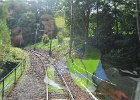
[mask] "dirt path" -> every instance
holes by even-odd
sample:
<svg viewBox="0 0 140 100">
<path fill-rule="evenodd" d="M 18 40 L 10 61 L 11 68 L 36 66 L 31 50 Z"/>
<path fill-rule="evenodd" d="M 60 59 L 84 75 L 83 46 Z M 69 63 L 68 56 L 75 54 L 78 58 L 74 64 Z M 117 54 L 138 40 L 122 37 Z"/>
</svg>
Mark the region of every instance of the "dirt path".
<svg viewBox="0 0 140 100">
<path fill-rule="evenodd" d="M 42 73 L 42 72 L 41 68 L 38 68 L 38 66 L 42 66 L 39 64 L 41 64 L 39 60 L 40 59 L 38 59 L 34 56 L 30 54 L 31 63 L 31 67 L 28 70 L 28 71 L 23 74 L 11 92 L 5 99 L 6 100 L 46 100 L 46 86 L 44 82 L 44 78 L 43 74 L 42 77 L 40 77 Z M 40 75 L 37 74 L 39 73 Z"/>
</svg>

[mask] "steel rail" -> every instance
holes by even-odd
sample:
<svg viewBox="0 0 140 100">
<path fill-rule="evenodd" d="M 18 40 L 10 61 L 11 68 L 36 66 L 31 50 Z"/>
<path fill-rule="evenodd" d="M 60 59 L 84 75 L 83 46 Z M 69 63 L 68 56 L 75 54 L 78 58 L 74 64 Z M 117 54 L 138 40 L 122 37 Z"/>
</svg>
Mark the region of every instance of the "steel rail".
<svg viewBox="0 0 140 100">
<path fill-rule="evenodd" d="M 38 53 L 37 53 L 32 50 L 26 49 L 24 47 L 24 50 L 33 54 L 39 59 L 40 59 L 41 63 L 42 63 L 42 67 L 45 75 L 47 75 L 46 72 L 47 68 L 46 70 L 45 65 L 44 63 L 40 57 Z M 46 84 L 46 100 L 48 100 L 48 86 Z M 33 70 L 41 79 L 42 75 L 40 75 L 36 72 L 34 70 L 33 68 Z M 41 54 L 41 56 L 42 56 L 42 55 Z"/>
<path fill-rule="evenodd" d="M 74 98 L 65 80 L 61 73 L 56 69 L 56 64 L 54 65 L 49 59 L 49 56 L 47 56 L 47 57 L 36 51 L 23 48 L 25 49 L 23 50 L 27 50 L 25 51 L 31 52 L 37 56 L 38 54 L 39 55 L 45 58 L 45 60 L 49 61 L 51 63 L 52 63 L 52 64 L 57 72 L 59 73 L 62 79 L 62 80 L 64 83 L 67 89 L 68 93 L 71 97 L 72 100 L 74 100 Z M 47 98 L 48 98 L 48 93 L 47 94 Z M 48 91 L 48 89 L 46 90 Z M 38 57 L 39 57 L 40 56 L 38 56 Z M 47 100 L 48 100 L 49 99 L 47 99 Z"/>
</svg>

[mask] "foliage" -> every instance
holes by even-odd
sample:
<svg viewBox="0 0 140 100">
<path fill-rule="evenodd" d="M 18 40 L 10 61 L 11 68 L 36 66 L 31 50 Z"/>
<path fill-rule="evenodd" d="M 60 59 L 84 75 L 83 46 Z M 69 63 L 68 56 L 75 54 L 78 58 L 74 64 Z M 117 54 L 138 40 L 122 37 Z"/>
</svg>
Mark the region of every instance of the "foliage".
<svg viewBox="0 0 140 100">
<path fill-rule="evenodd" d="M 24 59 L 25 59 L 24 66 L 28 66 L 28 60 L 29 62 L 28 54 L 22 50 L 18 48 L 9 47 L 8 51 L 7 51 L 3 57 L 2 62 L 1 61 L 2 65 L 0 69 L 3 71 L 0 73 L 1 78 L 2 77 L 3 77 L 9 73 L 15 66 L 16 68 L 16 65 Z"/>
<path fill-rule="evenodd" d="M 92 38 L 92 44 L 97 47 L 105 58 L 106 63 L 110 62 L 109 63 L 113 66 L 117 68 L 127 69 L 128 70 L 132 70 L 139 66 L 139 60 L 138 62 L 139 56 L 138 58 L 139 52 L 139 45 L 137 33 L 136 18 L 136 11 L 135 13 L 136 5 L 136 1 L 130 0 L 126 1 L 122 0 L 108 0 L 110 1 L 102 0 L 78 0 L 74 1 L 71 5 L 71 1 L 67 0 L 63 1 L 63 3 L 65 7 L 66 23 L 68 27 L 72 26 L 72 32 L 70 32 L 74 35 L 72 36 L 72 40 L 77 44 L 74 49 L 80 49 L 88 39 L 89 37 Z M 85 49 L 89 49 L 87 45 L 89 44 L 85 44 Z M 76 38 L 80 36 L 80 37 L 81 43 L 78 38 Z M 132 48 L 127 45 L 131 44 Z M 73 4 L 73 9 L 70 8 Z M 71 10 L 73 10 L 72 13 L 71 15 Z M 130 66 L 126 68 L 125 66 Z M 79 44 L 76 42 L 79 41 Z M 116 56 L 111 56 L 114 55 Z"/>
<path fill-rule="evenodd" d="M 16 71 L 17 73 L 16 72 L 16 77 L 17 81 L 18 79 L 21 75 L 25 69 L 24 70 L 25 66 L 27 68 L 29 65 L 29 57 L 27 53 L 22 50 L 18 48 L 15 48 L 11 47 L 10 46 L 9 51 L 6 55 L 4 59 L 6 61 L 4 62 L 3 63 L 1 67 L 0 65 L 0 71 L 1 69 L 0 75 L 2 79 L 5 75 L 7 75 L 15 66 L 16 68 L 17 63 L 18 65 L 20 61 L 21 62 L 25 57 L 25 60 L 21 65 L 17 67 Z M 5 80 L 4 82 L 5 86 L 5 95 L 8 95 L 9 91 L 13 89 L 12 88 L 14 85 L 15 79 L 14 81 L 15 73 L 15 72 L 12 72 Z M 1 90 L 3 85 L 3 84 L 1 82 L 0 87 Z M 1 99 L 1 94 L 0 97 Z"/>
<path fill-rule="evenodd" d="M 10 62 L 8 61 L 0 67 L 1 72 L 0 73 L 0 79 L 2 79 L 4 77 L 15 68 L 18 64 L 14 62 Z"/>
<path fill-rule="evenodd" d="M 67 0 L 64 3 L 65 7 L 66 17 L 66 24 L 69 28 L 71 25 L 72 31 L 72 33 L 74 38 L 77 37 L 78 34 L 81 38 L 81 39 L 85 39 L 83 40 L 87 41 L 89 26 L 89 21 L 90 15 L 92 11 L 93 6 L 95 2 L 94 0 L 79 0 L 73 1 L 73 4 L 71 1 Z"/>
<path fill-rule="evenodd" d="M 49 38 L 48 35 L 44 34 L 42 37 L 42 41 L 45 45 L 46 44 L 49 42 Z"/>
<path fill-rule="evenodd" d="M 65 26 L 65 19 L 63 17 L 59 16 L 55 18 L 55 22 L 57 27 L 60 28 L 64 28 Z"/>
<path fill-rule="evenodd" d="M 67 60 L 67 64 L 68 68 L 72 75 L 73 74 L 77 74 L 75 75 L 79 74 L 86 75 L 90 78 L 92 77 L 92 73 L 95 72 L 96 69 L 98 65 L 100 58 L 100 53 L 97 49 L 90 47 L 92 48 L 88 50 L 88 53 L 84 59 L 82 59 L 83 62 L 85 66 L 85 69 L 80 59 L 76 57 L 74 59 L 73 57 L 74 63 L 73 65 L 71 59 L 69 59 Z M 82 83 L 88 88 L 93 85 L 90 81 L 85 78 L 74 78 L 75 83 L 81 88 L 84 90 L 86 89 L 80 84 Z"/>
<path fill-rule="evenodd" d="M 50 44 L 49 43 L 45 45 L 44 44 L 43 42 L 39 42 L 33 45 L 28 45 L 27 48 L 33 49 L 36 45 L 36 48 L 49 50 L 50 46 Z M 52 39 L 52 50 L 56 48 L 58 45 L 58 40 L 56 39 Z"/>
<path fill-rule="evenodd" d="M 61 32 L 62 32 L 64 37 L 68 37 L 69 36 L 69 32 L 67 28 L 66 27 L 65 22 L 65 18 L 62 16 L 55 16 L 55 21 L 57 28 L 58 33 Z"/>
<path fill-rule="evenodd" d="M 140 62 L 139 49 L 139 45 L 138 41 L 137 43 L 138 39 L 137 35 L 133 36 L 134 35 L 129 36 L 129 34 L 126 39 L 126 35 L 124 39 L 123 37 L 123 40 L 118 40 L 116 43 L 116 44 L 118 48 L 112 49 L 111 52 L 110 52 L 102 57 L 103 61 L 107 63 L 106 64 L 112 67 L 115 67 L 119 69 L 123 69 L 132 71 L 135 70 L 135 71 L 139 70 L 140 63 L 138 62 Z"/>
<path fill-rule="evenodd" d="M 4 59 L 4 61 L 17 62 L 19 62 L 21 59 L 28 58 L 26 52 L 25 52 L 22 50 L 18 48 L 16 48 L 10 47 L 9 49 L 9 53 L 8 51 Z"/>
<path fill-rule="evenodd" d="M 4 81 L 5 86 L 4 84 L 5 87 L 4 90 L 5 93 L 4 93 L 6 97 L 13 88 L 15 81 L 15 72 L 14 71 L 11 73 L 10 74 Z M 20 77 L 21 77 L 22 73 L 24 73 L 25 67 L 27 71 L 28 68 L 27 68 L 29 65 L 29 58 L 27 54 L 28 53 L 23 52 L 25 53 L 24 56 L 26 55 L 27 58 L 25 60 L 21 65 L 16 68 L 16 73 L 17 71 L 16 76 L 16 80 L 17 82 Z M 15 63 L 11 62 L 10 63 L 10 64 L 7 64 L 10 66 L 6 66 L 9 68 L 7 69 L 12 68 L 16 66 L 12 66 L 11 68 L 11 64 L 16 64 L 18 63 L 13 62 Z M 4 88 L 3 87 L 3 83 L 1 81 L 0 85 L 0 89 Z M 3 95 L 0 95 L 0 98 L 3 98 L 1 96 Z M 8 63 L 10 62 L 6 62 Z"/>
<path fill-rule="evenodd" d="M 6 75 L 10 70 L 11 72 L 11 68 L 15 67 L 15 64 L 20 61 L 22 57 L 24 57 L 24 53 L 18 52 L 20 51 L 15 49 L 17 48 L 12 48 L 11 46 L 11 42 L 10 31 L 8 27 L 7 26 L 7 21 L 6 23 L 8 11 L 8 7 L 6 3 L 4 3 L 0 5 L 1 9 L 0 10 L 1 10 L 1 14 L 2 14 L 0 17 L 0 64 L 5 64 L 3 65 L 10 63 L 14 66 L 13 67 L 9 65 L 8 68 L 5 66 L 0 67 L 3 69 L 1 69 L 2 73 L 1 71 L 1 76 L 2 76 Z M 20 56 L 21 54 L 22 56 Z M 18 53 L 20 54 L 17 54 Z"/>
<path fill-rule="evenodd" d="M 0 9 L 1 7 L 0 12 L 1 13 L 0 20 L 0 63 L 3 62 L 6 55 L 9 50 L 10 44 L 11 43 L 10 39 L 11 41 L 10 36 L 10 32 L 7 26 L 6 21 L 7 15 L 6 17 L 7 13 L 7 6 L 4 2 L 4 4 L 0 4 Z"/>
<path fill-rule="evenodd" d="M 28 1 L 24 0 L 20 0 L 20 2 L 16 2 L 19 0 L 9 0 L 9 16 L 7 22 L 8 20 L 8 25 L 12 32 L 12 41 L 14 45 L 15 40 L 17 43 L 16 38 L 16 36 L 20 34 L 22 34 L 23 38 L 23 44 L 27 44 L 31 43 L 33 44 L 35 40 L 35 38 L 37 42 L 41 40 L 43 33 L 45 34 L 49 34 L 48 32 L 50 31 L 46 30 L 45 32 L 45 27 L 49 27 L 44 25 L 41 18 L 42 16 L 47 14 L 53 16 L 53 11 L 54 13 L 56 9 L 58 5 L 59 5 L 58 0 L 53 0 L 55 3 L 52 2 L 52 0 L 40 0 L 32 1 L 33 0 Z M 52 34 L 56 35 L 56 33 L 55 32 Z M 19 28 L 19 30 L 16 30 L 16 28 Z M 55 25 L 53 26 L 56 29 Z M 53 30 L 55 31 L 57 30 Z M 36 34 L 37 32 L 37 36 Z"/>
<path fill-rule="evenodd" d="M 54 74 L 54 69 L 52 67 L 48 67 L 47 70 L 47 74 L 49 79 L 53 81 L 56 81 L 55 72 Z M 49 92 L 61 93 L 65 92 L 63 90 L 59 89 L 56 88 L 50 85 L 48 85 L 48 88 Z"/>
<path fill-rule="evenodd" d="M 5 45 L 3 44 L 7 45 L 10 45 L 10 32 L 6 24 L 6 21 L 2 19 L 0 19 L 0 29 L 1 27 L 0 34 L 0 45 Z"/>
<path fill-rule="evenodd" d="M 1 65 L 3 66 L 0 66 L 1 71 L 0 76 L 1 78 L 8 74 L 12 69 L 16 67 L 18 63 L 22 61 L 24 58 L 25 60 L 24 64 L 23 62 L 24 66 L 28 66 L 28 61 L 29 59 L 27 53 L 22 50 L 18 48 L 15 48 L 11 47 L 7 50 L 10 50 L 6 52 L 3 58 L 1 63 L 3 63 Z"/>
<path fill-rule="evenodd" d="M 58 44 L 61 44 L 63 42 L 63 38 L 64 38 L 62 33 L 60 32 L 57 34 Z"/>
</svg>

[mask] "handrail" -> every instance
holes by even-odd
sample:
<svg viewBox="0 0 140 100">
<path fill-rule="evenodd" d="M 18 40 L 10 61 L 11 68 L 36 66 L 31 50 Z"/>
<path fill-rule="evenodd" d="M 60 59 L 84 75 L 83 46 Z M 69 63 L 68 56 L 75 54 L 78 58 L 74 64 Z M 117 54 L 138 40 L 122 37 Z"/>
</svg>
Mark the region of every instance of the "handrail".
<svg viewBox="0 0 140 100">
<path fill-rule="evenodd" d="M 20 64 L 26 59 L 24 58 L 16 67 L 3 78 L 0 80 L 0 83 L 10 75 L 16 68 L 20 66 Z"/>
<path fill-rule="evenodd" d="M 9 85 L 11 81 L 12 80 L 8 81 L 8 82 L 5 86 L 5 82 L 6 78 L 8 78 L 13 72 L 14 74 L 14 83 L 11 84 L 15 84 L 16 82 L 17 77 L 18 73 L 17 75 L 17 70 L 20 66 L 21 71 L 20 76 L 18 78 L 22 75 L 23 71 L 22 69 L 24 68 L 24 66 L 23 64 L 25 60 L 25 58 L 21 60 L 16 67 L 12 69 L 13 70 L 9 72 L 5 77 L 0 80 L 0 84 L 3 86 L 0 88 L 1 91 L 0 92 L 2 94 L 2 98 L 1 96 L 2 100 L 3 100 L 3 99 L 5 95 L 5 88 Z M 10 86 L 11 86 L 12 85 L 10 85 Z M 6 88 L 6 90 L 7 90 L 7 89 Z M 8 90 L 8 92 L 9 92 L 9 91 Z M 22 67 L 23 67 L 23 68 L 22 68 Z"/>
</svg>

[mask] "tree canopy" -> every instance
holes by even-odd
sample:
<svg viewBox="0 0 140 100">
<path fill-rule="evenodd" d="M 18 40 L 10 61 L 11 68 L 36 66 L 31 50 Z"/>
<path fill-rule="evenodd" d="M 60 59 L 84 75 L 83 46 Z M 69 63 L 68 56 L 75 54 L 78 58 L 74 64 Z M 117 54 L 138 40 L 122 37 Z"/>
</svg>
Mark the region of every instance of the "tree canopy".
<svg viewBox="0 0 140 100">
<path fill-rule="evenodd" d="M 93 45 L 99 49 L 102 53 L 102 59 L 108 63 L 107 65 L 122 69 L 133 70 L 137 69 L 140 65 L 139 61 L 140 57 L 140 51 L 138 35 L 138 31 L 139 27 L 137 27 L 137 23 L 140 23 L 137 16 L 136 15 L 140 13 L 139 10 L 140 8 L 135 6 L 138 2 L 131 0 L 126 1 L 124 0 L 77 0 L 73 1 L 72 5 L 71 4 L 69 0 L 66 0 L 62 2 L 64 2 L 66 14 L 66 19 L 67 25 L 68 27 L 72 26 L 72 38 L 71 40 L 75 42 L 78 48 L 78 45 L 83 44 L 83 46 L 89 45 Z M 79 42 L 77 45 L 77 40 L 80 40 L 84 42 Z M 71 5 L 73 8 L 74 9 L 71 9 Z M 86 45 L 84 45 L 85 43 L 86 41 Z"/>
<path fill-rule="evenodd" d="M 5 3 L 1 3 L 0 1 L 0 62 L 3 61 L 7 51 L 9 50 L 10 42 L 11 44 L 10 31 L 8 27 L 7 28 L 6 18 L 7 20 L 8 10 L 8 5 Z"/>
</svg>

